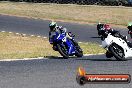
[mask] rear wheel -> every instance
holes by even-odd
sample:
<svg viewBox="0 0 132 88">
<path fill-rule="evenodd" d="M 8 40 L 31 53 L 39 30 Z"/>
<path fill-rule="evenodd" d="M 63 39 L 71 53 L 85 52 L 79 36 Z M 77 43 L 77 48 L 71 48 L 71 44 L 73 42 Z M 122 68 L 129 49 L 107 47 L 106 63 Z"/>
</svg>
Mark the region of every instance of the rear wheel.
<svg viewBox="0 0 132 88">
<path fill-rule="evenodd" d="M 57 43 L 57 47 L 60 54 L 66 59 L 70 56 L 69 55 L 66 47 L 62 47 L 58 44 Z"/>
<path fill-rule="evenodd" d="M 125 60 L 126 60 L 124 56 L 126 55 L 124 55 L 124 51 L 119 45 L 115 44 L 111 44 L 113 45 L 110 45 L 109 49 L 115 58 L 120 61 Z"/>
</svg>

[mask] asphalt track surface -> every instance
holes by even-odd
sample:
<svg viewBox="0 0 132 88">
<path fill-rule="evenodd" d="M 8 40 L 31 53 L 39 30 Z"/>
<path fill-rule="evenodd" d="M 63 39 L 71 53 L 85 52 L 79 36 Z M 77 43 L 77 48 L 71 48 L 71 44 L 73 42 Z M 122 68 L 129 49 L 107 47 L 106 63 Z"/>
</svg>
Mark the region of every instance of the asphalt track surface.
<svg viewBox="0 0 132 88">
<path fill-rule="evenodd" d="M 9 62 L 3 61 L 0 62 L 0 88 L 132 88 L 132 83 L 126 84 L 87 84 L 83 86 L 78 85 L 76 82 L 76 76 L 77 68 L 80 66 L 84 67 L 88 73 L 92 74 L 109 74 L 107 73 L 116 74 L 121 74 L 119 73 L 127 74 L 131 74 L 132 76 L 132 60 L 128 58 L 128 61 L 117 61 L 113 58 L 109 61 L 105 56 L 105 55 L 94 55 L 92 56 L 85 56 L 82 58 L 74 58 L 64 59 L 57 57 L 50 56 L 46 58 L 40 60 L 14 61 Z M 22 33 L 39 35 L 44 36 L 48 36 L 48 25 L 49 21 L 45 21 L 39 20 L 30 19 L 14 17 L 0 15 L 0 30 L 3 31 L 9 31 Z M 87 42 L 89 41 L 94 42 L 98 42 L 100 45 L 100 40 L 97 35 L 95 26 L 85 25 L 76 24 L 72 23 L 63 23 L 59 22 L 59 24 L 64 26 L 70 31 L 71 31 L 77 35 L 77 40 L 79 41 L 83 41 Z M 127 30 L 121 30 L 122 34 L 127 34 Z"/>
</svg>

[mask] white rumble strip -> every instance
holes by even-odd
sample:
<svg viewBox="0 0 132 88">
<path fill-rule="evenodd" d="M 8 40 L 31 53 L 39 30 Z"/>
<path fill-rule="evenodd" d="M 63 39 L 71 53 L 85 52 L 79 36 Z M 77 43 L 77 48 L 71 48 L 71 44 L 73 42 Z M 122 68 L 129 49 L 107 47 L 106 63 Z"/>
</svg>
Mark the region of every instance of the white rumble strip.
<svg viewBox="0 0 132 88">
<path fill-rule="evenodd" d="M 103 55 L 105 53 L 99 53 L 97 54 L 84 54 L 84 56 L 90 56 L 99 55 Z"/>
<path fill-rule="evenodd" d="M 6 31 L 2 31 L 0 32 L 4 32 Z"/>
<path fill-rule="evenodd" d="M 47 60 L 49 58 L 43 57 L 39 57 L 35 58 L 29 58 L 17 59 L 1 59 L 0 61 L 18 61 L 31 60 L 39 60 L 40 59 Z M 84 54 L 84 56 L 90 56 L 99 55 L 103 55 L 105 53 L 100 53 L 98 54 Z M 58 56 L 58 58 L 61 57 L 63 56 Z"/>
<path fill-rule="evenodd" d="M 36 60 L 43 59 L 47 59 L 49 58 L 39 57 L 37 58 L 29 58 L 17 59 L 1 59 L 0 61 L 17 61 L 30 60 Z"/>
</svg>

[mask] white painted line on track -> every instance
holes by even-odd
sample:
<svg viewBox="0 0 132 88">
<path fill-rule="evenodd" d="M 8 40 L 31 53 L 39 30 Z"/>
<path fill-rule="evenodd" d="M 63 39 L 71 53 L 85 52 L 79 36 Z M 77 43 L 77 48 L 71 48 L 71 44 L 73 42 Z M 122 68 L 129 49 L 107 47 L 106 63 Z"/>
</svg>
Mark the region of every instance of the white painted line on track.
<svg viewBox="0 0 132 88">
<path fill-rule="evenodd" d="M 35 58 L 29 58 L 17 59 L 1 59 L 0 61 L 19 61 L 32 60 L 41 60 L 39 59 L 47 60 L 49 58 L 45 57 L 39 57 Z M 99 55 L 103 55 L 105 53 L 100 53 L 98 54 L 84 54 L 84 56 L 90 56 Z M 58 56 L 58 58 L 61 57 L 63 56 Z"/>
<path fill-rule="evenodd" d="M 43 59 L 45 57 L 38 57 L 38 59 Z"/>
<path fill-rule="evenodd" d="M 29 58 L 17 59 L 1 59 L 0 61 L 18 61 L 31 60 L 35 60 L 44 59 L 44 60 L 49 58 L 41 57 L 37 57 L 39 58 Z"/>
<path fill-rule="evenodd" d="M 4 32 L 6 31 L 2 31 L 0 32 Z"/>
<path fill-rule="evenodd" d="M 42 38 L 46 38 L 48 37 L 44 37 Z"/>
<path fill-rule="evenodd" d="M 84 56 L 90 56 L 99 55 L 103 55 L 105 53 L 99 53 L 97 54 L 84 54 Z"/>
<path fill-rule="evenodd" d="M 8 32 L 11 34 L 13 32 Z"/>
<path fill-rule="evenodd" d="M 38 36 L 36 37 L 40 37 L 42 36 Z"/>
<path fill-rule="evenodd" d="M 26 34 L 21 34 L 24 36 L 26 36 Z"/>
<path fill-rule="evenodd" d="M 18 35 L 19 35 L 19 33 L 15 33 Z"/>
<path fill-rule="evenodd" d="M 32 37 L 36 35 L 31 35 Z"/>
<path fill-rule="evenodd" d="M 101 47 L 102 47 L 102 45 L 98 45 Z"/>
</svg>

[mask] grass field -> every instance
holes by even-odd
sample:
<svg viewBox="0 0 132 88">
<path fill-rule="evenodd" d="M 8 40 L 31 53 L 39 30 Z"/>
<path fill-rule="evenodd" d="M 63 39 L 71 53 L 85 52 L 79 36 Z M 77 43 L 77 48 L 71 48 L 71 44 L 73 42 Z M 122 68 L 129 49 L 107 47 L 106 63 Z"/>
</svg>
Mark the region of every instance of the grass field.
<svg viewBox="0 0 132 88">
<path fill-rule="evenodd" d="M 19 59 L 28 58 L 42 57 L 53 56 L 60 56 L 60 54 L 59 53 L 52 50 L 52 46 L 49 44 L 48 39 L 40 37 L 23 36 L 20 34 L 17 35 L 13 33 L 0 32 L 0 59 L 12 59 L 21 58 Z M 105 50 L 100 47 L 99 46 L 98 44 L 88 43 L 79 43 L 84 52 L 84 54 L 96 54 L 105 52 Z"/>
<path fill-rule="evenodd" d="M 132 8 L 130 7 L 124 7 L 100 6 L 89 6 L 83 5 L 85 6 L 77 5 L 66 5 L 52 4 L 34 3 L 20 3 L 4 2 L 0 2 L 0 14 L 4 14 L 20 16 L 28 17 L 32 18 L 47 19 L 53 20 L 66 21 L 70 22 L 87 23 L 97 23 L 98 21 L 103 22 L 109 23 L 115 25 L 127 26 L 125 25 L 130 21 L 132 21 L 132 16 L 131 18 L 132 12 Z"/>
</svg>

